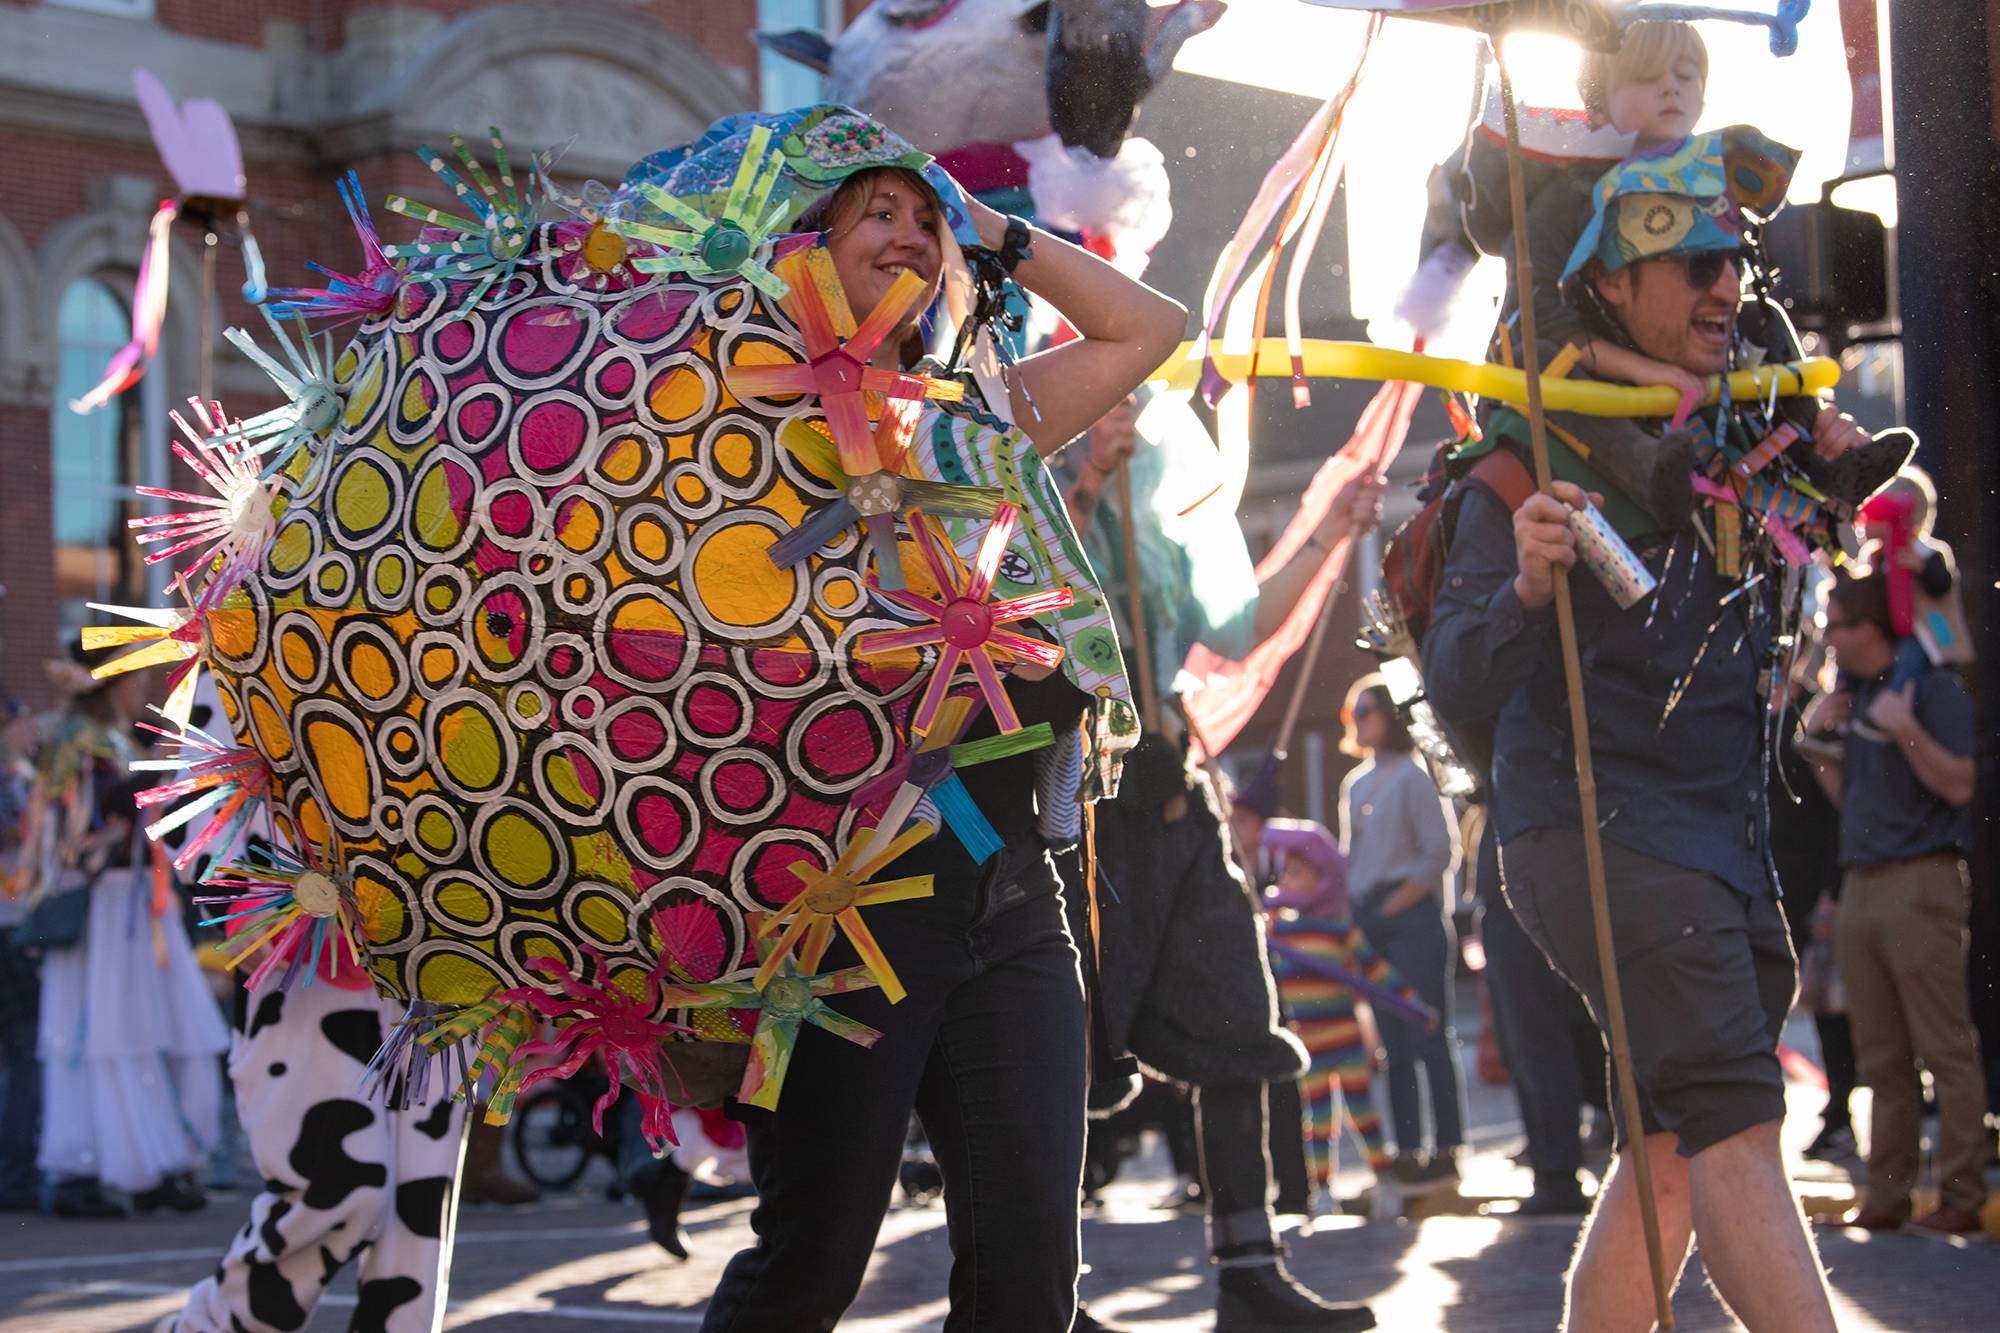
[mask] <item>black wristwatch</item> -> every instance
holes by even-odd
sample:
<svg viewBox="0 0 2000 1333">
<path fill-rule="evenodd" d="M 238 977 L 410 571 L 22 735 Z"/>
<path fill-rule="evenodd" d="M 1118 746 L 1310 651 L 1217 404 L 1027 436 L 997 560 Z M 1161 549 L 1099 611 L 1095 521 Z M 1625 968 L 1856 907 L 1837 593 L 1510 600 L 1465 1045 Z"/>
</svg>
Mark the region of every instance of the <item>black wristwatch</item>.
<svg viewBox="0 0 2000 1333">
<path fill-rule="evenodd" d="M 1029 224 L 1019 216 L 1009 215 L 1006 219 L 1006 226 L 998 255 L 1001 266 L 1010 276 L 1022 261 L 1033 258 L 1032 232 Z"/>
</svg>

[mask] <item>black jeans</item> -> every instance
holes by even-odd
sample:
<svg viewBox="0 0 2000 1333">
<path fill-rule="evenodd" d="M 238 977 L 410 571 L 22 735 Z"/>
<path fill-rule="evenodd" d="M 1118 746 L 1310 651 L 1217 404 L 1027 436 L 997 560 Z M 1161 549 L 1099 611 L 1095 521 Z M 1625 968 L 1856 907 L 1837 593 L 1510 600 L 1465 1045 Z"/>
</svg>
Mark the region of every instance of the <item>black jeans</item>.
<svg viewBox="0 0 2000 1333">
<path fill-rule="evenodd" d="M 1858 1083 L 1858 1065 L 1849 1017 L 1844 1014 L 1814 1015 L 1814 1022 L 1820 1042 L 1829 1088 L 1828 1104 L 1822 1113 L 1823 1124 L 1829 1128 L 1852 1128 L 1849 1101 Z"/>
<path fill-rule="evenodd" d="M 1451 1003 L 1454 950 L 1449 929 L 1435 900 L 1427 899 L 1398 914 L 1385 916 L 1367 905 L 1356 905 L 1353 918 L 1371 944 L 1439 1016 L 1438 1026 L 1430 1030 L 1397 1015 L 1381 1014 L 1379 1025 L 1386 1054 L 1393 1138 L 1400 1153 L 1414 1153 L 1424 1148 L 1419 1066 L 1430 1097 L 1433 1149 L 1451 1151 L 1462 1145 L 1465 1113 Z"/>
<path fill-rule="evenodd" d="M 805 1333 L 833 1328 L 859 1289 L 898 1174 L 911 1109 L 920 1116 L 942 1171 L 951 1251 L 949 1332 L 1066 1333 L 1073 1317 L 1079 1257 L 1078 1209 L 1084 1140 L 1085 1014 L 1076 950 L 1065 927 L 1059 879 L 1038 840 L 1011 842 L 980 875 L 941 847 L 934 897 L 864 909 L 864 917 L 909 993 L 892 1007 L 876 989 L 838 998 L 836 1008 L 884 1034 L 871 1050 L 810 1028 L 802 1029 L 776 1112 L 739 1107 L 759 1202 L 750 1220 L 758 1243 L 732 1258 L 706 1310 L 704 1333 Z M 856 961 L 843 940 L 824 960 L 827 971 Z"/>
<path fill-rule="evenodd" d="M 1211 1250 L 1218 1253 L 1246 1246 L 1268 1245 L 1273 1237 L 1269 1204 L 1272 1185 L 1271 1159 L 1266 1155 L 1269 1136 L 1266 1084 L 1238 1083 L 1205 1084 L 1195 1089 L 1194 1104 L 1197 1118 L 1199 1159 L 1208 1208 Z"/>
<path fill-rule="evenodd" d="M 1313 1188 L 1304 1149 L 1303 1111 L 1298 1082 L 1289 1080 L 1270 1084 L 1267 1089 L 1268 1119 L 1268 1151 L 1271 1170 L 1274 1212 L 1286 1215 L 1304 1214 L 1310 1210 Z"/>
</svg>

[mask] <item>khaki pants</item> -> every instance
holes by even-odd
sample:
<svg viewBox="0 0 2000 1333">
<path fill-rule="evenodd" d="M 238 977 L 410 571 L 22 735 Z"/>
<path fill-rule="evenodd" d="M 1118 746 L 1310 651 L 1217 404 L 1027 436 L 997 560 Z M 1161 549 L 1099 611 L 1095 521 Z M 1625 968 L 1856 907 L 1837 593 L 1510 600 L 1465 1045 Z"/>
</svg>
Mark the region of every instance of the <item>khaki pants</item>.
<svg viewBox="0 0 2000 1333">
<path fill-rule="evenodd" d="M 1933 1079 L 1939 1116 L 1938 1147 L 1939 1183 L 1943 1201 L 1977 1210 L 1986 1198 L 1983 1170 L 1987 1154 L 1983 1117 L 1985 1094 L 1966 983 L 1969 895 L 1965 864 L 1946 855 L 1848 870 L 1844 878 L 1836 938 L 1839 966 L 1846 985 L 1859 1070 L 1874 1099 L 1866 1202 L 1875 1207 L 1906 1215 L 1919 1172 L 1920 1093 L 1914 1066 L 1920 1060 Z"/>
</svg>

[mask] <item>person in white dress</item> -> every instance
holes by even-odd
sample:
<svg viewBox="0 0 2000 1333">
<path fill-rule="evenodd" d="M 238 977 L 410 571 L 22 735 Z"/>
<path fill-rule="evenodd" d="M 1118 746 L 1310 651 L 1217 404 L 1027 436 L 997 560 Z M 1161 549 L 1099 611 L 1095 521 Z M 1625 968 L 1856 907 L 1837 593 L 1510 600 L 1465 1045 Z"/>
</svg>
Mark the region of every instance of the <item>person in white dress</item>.
<svg viewBox="0 0 2000 1333">
<path fill-rule="evenodd" d="M 137 672 L 97 682 L 73 663 L 51 663 L 51 674 L 70 696 L 38 767 L 28 822 L 24 872 L 32 899 L 88 885 L 88 908 L 79 938 L 43 954 L 38 1050 L 43 1072 L 43 1131 L 37 1164 L 49 1182 L 47 1209 L 60 1216 L 115 1216 L 123 1211 L 105 1189 L 126 1195 L 134 1209 L 193 1211 L 206 1201 L 194 1174 L 216 1137 L 221 1097 L 220 1055 L 228 1048 L 228 1030 L 192 955 L 178 894 L 143 837 L 134 795 L 157 778 L 129 771 L 140 752 L 132 726 L 151 683 Z"/>
</svg>

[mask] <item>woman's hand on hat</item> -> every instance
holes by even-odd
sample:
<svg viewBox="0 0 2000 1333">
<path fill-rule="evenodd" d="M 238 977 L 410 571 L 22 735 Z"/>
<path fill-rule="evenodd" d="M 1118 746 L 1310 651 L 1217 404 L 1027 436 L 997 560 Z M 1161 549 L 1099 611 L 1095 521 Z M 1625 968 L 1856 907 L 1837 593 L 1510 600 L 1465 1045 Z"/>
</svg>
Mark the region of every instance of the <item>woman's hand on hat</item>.
<svg viewBox="0 0 2000 1333">
<path fill-rule="evenodd" d="M 969 193 L 964 197 L 970 217 L 977 231 L 981 245 L 996 252 L 1000 250 L 1004 244 L 1007 227 L 1007 218 Z"/>
</svg>

